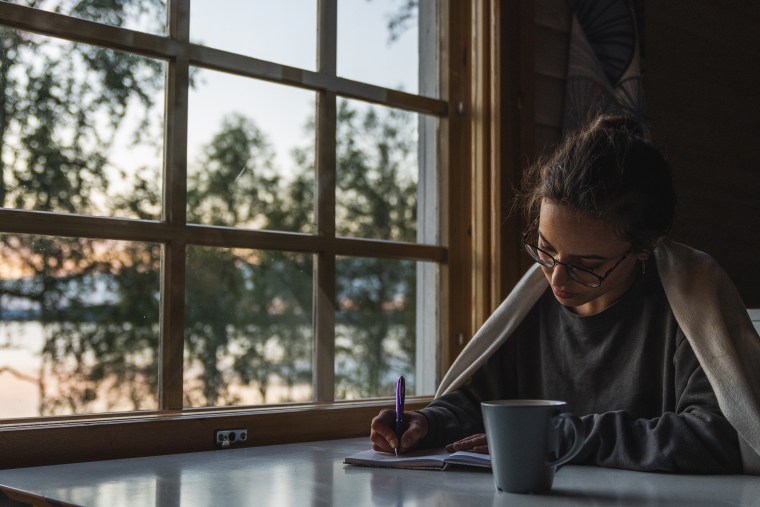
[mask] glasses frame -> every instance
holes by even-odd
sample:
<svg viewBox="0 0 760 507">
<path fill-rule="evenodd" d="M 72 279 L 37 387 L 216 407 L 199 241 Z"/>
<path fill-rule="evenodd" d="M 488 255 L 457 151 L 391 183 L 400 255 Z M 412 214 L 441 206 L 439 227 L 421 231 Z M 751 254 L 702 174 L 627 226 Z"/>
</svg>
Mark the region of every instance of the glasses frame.
<svg viewBox="0 0 760 507">
<path fill-rule="evenodd" d="M 619 258 L 615 264 L 602 275 L 600 275 L 589 269 L 560 261 L 543 249 L 527 241 L 528 235 L 536 228 L 538 221 L 537 217 L 523 234 L 520 241 L 524 249 L 533 260 L 542 266 L 548 269 L 552 269 L 557 265 L 563 266 L 571 279 L 576 282 L 584 286 L 591 288 L 598 288 L 602 283 L 623 261 L 633 250 L 633 245 Z M 590 284 L 577 278 L 577 271 L 585 273 L 592 276 L 599 281 L 595 284 Z M 546 255 L 551 262 L 543 260 L 533 254 L 531 248 Z"/>
</svg>

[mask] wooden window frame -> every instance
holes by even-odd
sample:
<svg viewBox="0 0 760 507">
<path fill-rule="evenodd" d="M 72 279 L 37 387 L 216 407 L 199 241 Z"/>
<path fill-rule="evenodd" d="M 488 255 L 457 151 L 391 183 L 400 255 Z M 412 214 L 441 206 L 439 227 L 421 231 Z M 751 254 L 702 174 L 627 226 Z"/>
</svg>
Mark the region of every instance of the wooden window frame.
<svg viewBox="0 0 760 507">
<path fill-rule="evenodd" d="M 442 29 L 439 43 L 440 99 L 414 95 L 335 76 L 337 0 L 318 0 L 319 31 L 317 71 L 308 71 L 189 43 L 189 2 L 168 0 L 169 32 L 167 37 L 123 29 L 12 4 L 0 3 L 0 24 L 22 30 L 161 59 L 168 62 L 163 209 L 160 222 L 7 209 L 0 209 L 0 232 L 158 242 L 162 244 L 159 410 L 129 414 L 104 414 L 22 419 L 0 423 L 0 468 L 131 457 L 215 449 L 212 431 L 226 427 L 247 427 L 250 446 L 367 435 L 369 421 L 389 400 L 333 401 L 335 257 L 340 255 L 428 261 L 439 265 L 439 299 L 437 316 L 440 344 L 434 367 L 436 382 L 486 316 L 502 286 L 491 278 L 501 261 L 493 246 L 499 243 L 497 216 L 503 208 L 498 157 L 493 155 L 494 135 L 500 135 L 498 110 L 500 91 L 494 77 L 498 75 L 500 1 L 496 0 L 437 0 L 437 22 Z M 336 237 L 335 232 L 335 137 L 320 135 L 316 145 L 317 189 L 317 235 L 186 224 L 185 214 L 189 67 L 196 66 L 289 85 L 317 92 L 317 130 L 334 132 L 338 95 L 438 117 L 438 145 L 440 245 Z M 185 249 L 188 244 L 316 253 L 315 344 L 314 360 L 317 364 L 314 403 L 192 409 L 182 408 L 182 370 L 184 318 Z M 423 407 L 431 398 L 418 395 L 407 402 L 410 409 Z"/>
</svg>

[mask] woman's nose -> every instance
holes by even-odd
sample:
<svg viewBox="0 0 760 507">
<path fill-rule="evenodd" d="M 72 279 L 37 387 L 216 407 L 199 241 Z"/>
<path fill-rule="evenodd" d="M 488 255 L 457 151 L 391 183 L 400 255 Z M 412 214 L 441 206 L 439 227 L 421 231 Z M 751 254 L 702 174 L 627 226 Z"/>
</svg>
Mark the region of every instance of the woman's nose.
<svg viewBox="0 0 760 507">
<path fill-rule="evenodd" d="M 562 287 L 571 280 L 566 268 L 565 265 L 555 264 L 551 274 L 551 282 L 552 286 Z"/>
</svg>

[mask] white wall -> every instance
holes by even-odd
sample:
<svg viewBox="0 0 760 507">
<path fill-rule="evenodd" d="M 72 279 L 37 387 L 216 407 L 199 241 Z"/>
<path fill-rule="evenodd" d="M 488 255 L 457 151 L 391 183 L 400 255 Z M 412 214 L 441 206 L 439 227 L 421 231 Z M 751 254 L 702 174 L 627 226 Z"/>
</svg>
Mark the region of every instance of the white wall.
<svg viewBox="0 0 760 507">
<path fill-rule="evenodd" d="M 759 334 L 760 332 L 760 309 L 748 309 L 749 313 L 755 327 Z"/>
</svg>

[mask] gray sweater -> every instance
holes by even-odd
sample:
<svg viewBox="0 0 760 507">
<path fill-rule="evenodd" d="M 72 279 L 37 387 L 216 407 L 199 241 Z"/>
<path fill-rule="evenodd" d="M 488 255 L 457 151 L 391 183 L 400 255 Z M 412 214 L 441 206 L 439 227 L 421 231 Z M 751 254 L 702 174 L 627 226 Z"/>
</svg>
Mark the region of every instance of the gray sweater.
<svg viewBox="0 0 760 507">
<path fill-rule="evenodd" d="M 568 410 L 582 416 L 588 438 L 581 452 L 572 462 L 635 470 L 710 473 L 741 473 L 742 469 L 737 433 L 720 411 L 715 395 L 691 347 L 677 324 L 666 298 L 656 270 L 650 269 L 613 305 L 596 315 L 581 318 L 558 303 L 549 289 L 545 292 L 513 334 L 472 377 L 466 385 L 437 399 L 421 411 L 429 421 L 429 431 L 421 446 L 438 447 L 484 430 L 479 402 L 493 399 L 530 398 L 562 400 L 568 402 Z M 570 431 L 563 435 L 563 446 L 569 445 Z"/>
</svg>

